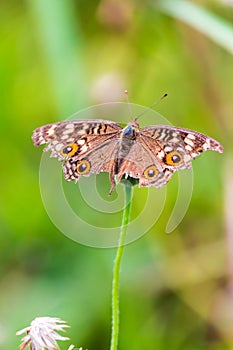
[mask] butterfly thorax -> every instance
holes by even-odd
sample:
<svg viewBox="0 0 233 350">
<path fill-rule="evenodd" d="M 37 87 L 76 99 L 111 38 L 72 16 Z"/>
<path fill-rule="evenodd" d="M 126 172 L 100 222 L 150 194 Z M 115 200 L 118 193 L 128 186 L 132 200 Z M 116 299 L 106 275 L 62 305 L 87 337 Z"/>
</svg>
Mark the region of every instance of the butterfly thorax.
<svg viewBox="0 0 233 350">
<path fill-rule="evenodd" d="M 129 122 L 126 127 L 122 130 L 122 138 L 125 138 L 136 139 L 136 135 L 139 131 L 139 125 L 137 121 L 137 119 L 136 118 L 133 122 Z"/>
</svg>

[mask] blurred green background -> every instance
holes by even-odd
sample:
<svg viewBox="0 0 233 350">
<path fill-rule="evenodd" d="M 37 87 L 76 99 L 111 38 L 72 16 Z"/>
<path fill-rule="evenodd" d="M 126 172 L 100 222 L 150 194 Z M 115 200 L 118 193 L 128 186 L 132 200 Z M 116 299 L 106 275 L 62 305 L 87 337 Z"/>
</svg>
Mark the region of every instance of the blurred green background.
<svg viewBox="0 0 233 350">
<path fill-rule="evenodd" d="M 41 125 L 62 120 L 80 109 L 98 103 L 113 101 L 125 101 L 124 89 L 129 89 L 130 102 L 148 106 L 166 91 L 170 96 L 155 108 L 173 124 L 200 131 L 218 139 L 225 146 L 225 153 L 206 152 L 193 163 L 195 177 L 192 200 L 185 218 L 176 230 L 169 235 L 164 232 L 177 194 L 177 179 L 172 179 L 168 186 L 168 198 L 160 220 L 145 236 L 126 247 L 123 261 L 121 281 L 121 316 L 119 349 L 184 349 L 188 350 L 217 349 L 233 349 L 233 183 L 232 149 L 233 111 L 233 33 L 232 24 L 233 12 L 232 1 L 174 1 L 78 0 L 51 0 L 5 1 L 0 3 L 0 28 L 1 38 L 0 75 L 1 117 L 0 121 L 1 147 L 4 151 L 1 163 L 0 182 L 0 349 L 15 349 L 21 340 L 14 333 L 28 325 L 37 316 L 59 316 L 72 326 L 67 333 L 73 343 L 86 349 L 108 349 L 110 340 L 112 266 L 116 249 L 100 249 L 83 246 L 70 240 L 59 232 L 49 219 L 41 200 L 39 184 L 39 164 L 43 148 L 34 148 L 31 139 L 32 130 Z M 62 343 L 60 349 L 67 349 L 69 345 Z"/>
</svg>

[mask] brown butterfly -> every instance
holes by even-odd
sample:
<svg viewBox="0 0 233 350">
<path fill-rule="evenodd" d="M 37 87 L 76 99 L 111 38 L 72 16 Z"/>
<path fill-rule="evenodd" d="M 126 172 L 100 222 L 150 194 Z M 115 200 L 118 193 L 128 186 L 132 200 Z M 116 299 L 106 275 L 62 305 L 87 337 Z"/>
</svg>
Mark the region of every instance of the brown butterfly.
<svg viewBox="0 0 233 350">
<path fill-rule="evenodd" d="M 130 122 L 123 128 L 114 122 L 105 120 L 73 120 L 46 125 L 36 129 L 32 137 L 35 147 L 48 142 L 45 151 L 51 150 L 51 157 L 56 157 L 63 162 L 63 170 L 66 181 L 74 180 L 76 183 L 82 175 L 87 176 L 91 174 L 97 174 L 101 172 L 109 172 L 111 184 L 110 195 L 121 178 L 129 176 L 139 180 L 139 186 L 154 186 L 159 188 L 165 185 L 169 180 L 175 171 L 181 169 L 191 168 L 191 161 L 202 152 L 208 150 L 214 150 L 222 153 L 224 149 L 220 143 L 215 140 L 197 132 L 191 130 L 175 127 L 160 125 L 144 127 L 140 130 L 137 118 L 132 122 Z"/>
</svg>

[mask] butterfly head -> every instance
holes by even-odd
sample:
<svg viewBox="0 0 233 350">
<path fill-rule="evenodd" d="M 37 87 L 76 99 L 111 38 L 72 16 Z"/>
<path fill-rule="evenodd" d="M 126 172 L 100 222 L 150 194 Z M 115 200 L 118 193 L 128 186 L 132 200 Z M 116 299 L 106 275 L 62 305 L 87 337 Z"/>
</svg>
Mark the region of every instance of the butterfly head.
<svg viewBox="0 0 233 350">
<path fill-rule="evenodd" d="M 139 125 L 136 118 L 135 119 L 133 122 L 129 122 L 125 128 L 123 130 L 123 135 L 126 137 L 132 138 L 135 137 L 137 131 L 138 133 L 139 129 Z"/>
</svg>

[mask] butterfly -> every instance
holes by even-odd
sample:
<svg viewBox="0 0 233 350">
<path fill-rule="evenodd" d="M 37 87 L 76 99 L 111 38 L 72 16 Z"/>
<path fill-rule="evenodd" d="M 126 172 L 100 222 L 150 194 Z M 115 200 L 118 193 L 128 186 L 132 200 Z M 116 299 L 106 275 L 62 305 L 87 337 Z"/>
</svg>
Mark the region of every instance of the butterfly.
<svg viewBox="0 0 233 350">
<path fill-rule="evenodd" d="M 140 129 L 137 117 L 134 121 L 129 122 L 124 128 L 112 121 L 102 120 L 73 120 L 46 125 L 38 128 L 34 132 L 32 137 L 35 147 L 44 144 L 49 144 L 43 151 L 51 151 L 51 157 L 56 157 L 63 162 L 63 170 L 66 181 L 74 180 L 76 182 L 83 176 L 105 172 L 110 173 L 111 188 L 109 194 L 111 194 L 117 184 L 124 178 L 130 177 L 138 180 L 140 186 L 154 186 L 159 188 L 165 185 L 176 171 L 180 169 L 191 169 L 191 161 L 203 151 L 212 150 L 222 153 L 224 150 L 222 145 L 216 140 L 198 132 L 182 128 L 162 125 L 148 126 Z"/>
</svg>

